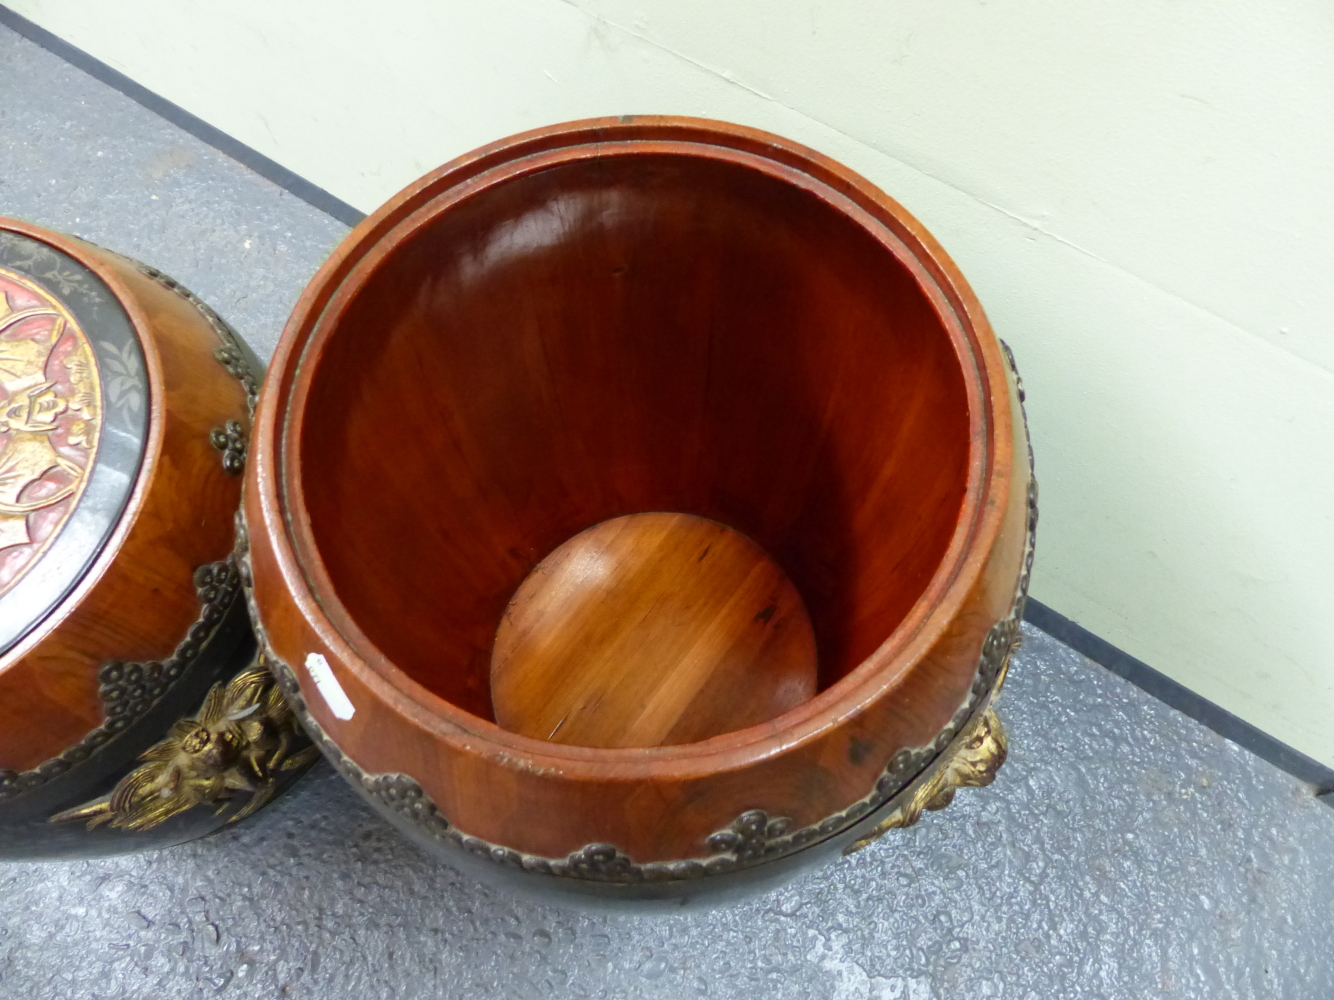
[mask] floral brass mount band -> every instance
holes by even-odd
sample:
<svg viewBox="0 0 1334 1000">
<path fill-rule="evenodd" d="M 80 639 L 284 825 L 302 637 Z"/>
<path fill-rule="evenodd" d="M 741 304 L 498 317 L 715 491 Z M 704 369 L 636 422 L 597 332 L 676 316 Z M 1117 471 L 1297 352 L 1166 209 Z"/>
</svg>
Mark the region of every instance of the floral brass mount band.
<svg viewBox="0 0 1334 1000">
<path fill-rule="evenodd" d="M 543 858 L 470 836 L 451 824 L 412 777 L 402 773 L 370 774 L 343 753 L 308 711 L 293 669 L 275 654 L 261 625 L 255 625 L 263 663 L 270 669 L 298 720 L 312 740 L 351 783 L 425 835 L 501 865 L 537 873 L 592 881 L 624 884 L 675 882 L 735 871 L 781 857 L 838 834 L 902 792 L 950 743 L 961 723 L 971 717 L 972 700 L 928 747 L 898 751 L 869 796 L 821 822 L 793 831 L 791 820 L 754 809 L 745 811 L 725 829 L 708 836 L 707 844 L 716 853 L 702 858 L 638 863 L 607 842 L 591 844 L 563 858 Z M 991 695 L 1018 640 L 1018 622 L 1008 618 L 994 628 L 988 638 L 974 691 L 981 689 L 984 698 Z M 247 583 L 247 597 L 253 619 L 257 612 Z M 248 577 L 246 561 L 240 562 L 243 581 Z M 934 780 L 935 768 L 926 781 Z"/>
<path fill-rule="evenodd" d="M 240 421 L 230 419 L 223 427 L 213 429 L 210 436 L 210 442 L 215 449 L 223 453 L 222 462 L 224 470 L 231 475 L 239 475 L 243 472 L 246 450 L 246 433 Z"/>
<path fill-rule="evenodd" d="M 990 706 L 1003 681 L 1011 657 L 1021 641 L 1021 622 L 1033 561 L 1038 497 L 1030 445 L 1026 536 L 1022 567 L 1009 615 L 990 629 L 983 643 L 974 679 L 964 703 L 929 745 L 897 751 L 867 796 L 819 823 L 793 830 L 792 819 L 752 808 L 705 840 L 713 854 L 699 858 L 638 863 L 609 843 L 589 844 L 563 858 L 538 857 L 473 837 L 452 826 L 413 777 L 402 773 L 369 774 L 341 751 L 307 709 L 295 671 L 272 650 L 254 602 L 247 529 L 242 514 L 238 514 L 236 560 L 263 662 L 268 666 L 306 732 L 340 772 L 355 786 L 423 835 L 507 867 L 548 875 L 615 884 L 671 883 L 731 872 L 783 857 L 844 832 L 874 812 L 898 802 L 886 818 L 847 849 L 846 854 L 866 846 L 891 829 L 913 825 L 925 810 L 945 807 L 959 787 L 988 785 L 1006 757 L 1004 729 Z M 1015 378 L 1022 415 L 1025 396 L 1010 348 L 1001 344 Z M 1028 444 L 1027 414 L 1023 414 L 1024 440 Z"/>
<path fill-rule="evenodd" d="M 0 803 L 28 792 L 63 774 L 89 758 L 114 737 L 148 712 L 188 670 L 225 617 L 237 595 L 238 575 L 232 561 L 226 560 L 197 568 L 193 580 L 202 606 L 199 617 L 167 660 L 140 663 L 115 661 L 104 664 L 99 671 L 99 695 L 105 717 L 104 722 L 62 753 L 35 768 L 21 772 L 0 768 Z"/>
<path fill-rule="evenodd" d="M 212 352 L 215 358 L 242 386 L 246 394 L 249 411 L 253 413 L 259 390 L 259 381 L 251 367 L 238 337 L 226 321 L 205 302 L 187 288 L 169 276 L 148 265 L 122 254 L 121 256 L 143 274 L 190 303 L 204 316 L 223 344 Z"/>
<path fill-rule="evenodd" d="M 206 319 L 223 344 L 213 351 L 214 357 L 242 387 L 246 395 L 248 412 L 253 415 L 258 396 L 259 382 L 234 331 L 218 313 L 190 290 L 169 276 L 133 258 L 124 257 L 140 272 L 193 305 Z M 221 427 L 213 429 L 210 435 L 210 444 L 221 453 L 223 469 L 232 475 L 239 475 L 243 472 L 247 444 L 246 431 L 240 421 L 230 420 Z"/>
</svg>

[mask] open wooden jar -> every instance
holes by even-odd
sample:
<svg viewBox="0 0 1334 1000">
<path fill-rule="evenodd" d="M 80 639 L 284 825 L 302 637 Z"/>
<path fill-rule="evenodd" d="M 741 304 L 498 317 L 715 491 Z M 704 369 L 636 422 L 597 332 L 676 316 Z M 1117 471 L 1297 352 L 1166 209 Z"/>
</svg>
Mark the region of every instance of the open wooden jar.
<svg viewBox="0 0 1334 1000">
<path fill-rule="evenodd" d="M 770 885 L 946 802 L 956 785 L 989 782 L 1005 746 L 989 705 L 1017 639 L 1036 511 L 1016 376 L 960 272 L 914 218 L 867 181 L 814 152 L 756 130 L 687 118 L 629 117 L 572 123 L 521 135 L 460 158 L 412 185 L 358 227 L 308 285 L 281 340 L 260 400 L 244 505 L 249 537 L 241 571 L 271 666 L 317 742 L 372 803 L 417 840 L 474 869 L 565 893 L 679 905 Z M 819 661 L 811 690 L 770 718 L 704 698 L 725 723 L 709 738 L 655 745 L 575 745 L 511 732 L 494 722 L 492 648 L 515 594 L 544 559 L 587 528 L 647 511 L 689 514 L 740 532 L 780 567 L 805 605 Z"/>
</svg>

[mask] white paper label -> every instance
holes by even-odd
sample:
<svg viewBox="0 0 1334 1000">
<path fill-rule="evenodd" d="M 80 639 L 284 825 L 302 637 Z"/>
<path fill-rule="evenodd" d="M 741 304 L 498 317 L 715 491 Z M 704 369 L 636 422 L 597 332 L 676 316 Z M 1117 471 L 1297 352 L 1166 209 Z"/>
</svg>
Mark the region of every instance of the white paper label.
<svg viewBox="0 0 1334 1000">
<path fill-rule="evenodd" d="M 311 653 L 306 658 L 305 665 L 317 688 L 335 717 L 340 720 L 349 720 L 355 715 L 355 709 L 329 665 L 323 654 Z"/>
</svg>

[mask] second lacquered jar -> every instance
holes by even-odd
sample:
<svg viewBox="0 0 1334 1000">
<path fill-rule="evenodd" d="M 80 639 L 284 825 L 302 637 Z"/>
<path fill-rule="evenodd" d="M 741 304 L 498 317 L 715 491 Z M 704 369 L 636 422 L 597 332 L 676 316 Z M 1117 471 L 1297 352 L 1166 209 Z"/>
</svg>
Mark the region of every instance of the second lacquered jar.
<svg viewBox="0 0 1334 1000">
<path fill-rule="evenodd" d="M 232 551 L 258 368 L 220 318 L 197 298 L 155 269 L 79 240 L 13 220 L 0 220 L 0 858 L 59 858 L 111 854 L 179 843 L 251 814 L 299 774 L 314 755 L 267 673 L 253 665 L 254 646 Z"/>
</svg>

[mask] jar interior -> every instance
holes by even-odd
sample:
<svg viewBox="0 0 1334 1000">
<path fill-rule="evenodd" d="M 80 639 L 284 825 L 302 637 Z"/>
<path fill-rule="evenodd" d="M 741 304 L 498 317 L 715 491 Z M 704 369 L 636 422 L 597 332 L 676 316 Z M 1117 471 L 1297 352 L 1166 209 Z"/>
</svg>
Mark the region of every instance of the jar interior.
<svg viewBox="0 0 1334 1000">
<path fill-rule="evenodd" d="M 485 188 L 421 224 L 378 264 L 340 315 L 312 374 L 299 446 L 301 490 L 319 555 L 346 614 L 388 659 L 421 684 L 465 711 L 492 720 L 489 668 L 497 627 L 510 598 L 536 564 L 570 537 L 606 519 L 649 510 L 688 513 L 718 521 L 754 539 L 780 565 L 802 596 L 815 633 L 821 690 L 836 682 L 888 639 L 927 587 L 954 536 L 966 489 L 970 435 L 965 378 L 949 333 L 912 273 L 885 244 L 818 194 L 736 163 L 689 155 L 637 153 L 569 161 Z"/>
</svg>

